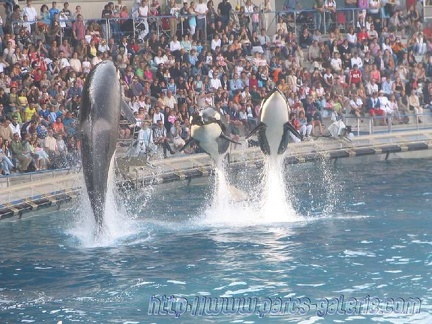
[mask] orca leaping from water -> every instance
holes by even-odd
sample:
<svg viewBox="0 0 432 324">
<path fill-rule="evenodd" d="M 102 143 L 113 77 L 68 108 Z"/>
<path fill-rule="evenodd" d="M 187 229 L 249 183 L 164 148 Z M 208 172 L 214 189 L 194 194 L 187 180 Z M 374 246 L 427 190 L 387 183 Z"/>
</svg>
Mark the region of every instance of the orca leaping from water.
<svg viewBox="0 0 432 324">
<path fill-rule="evenodd" d="M 296 137 L 301 138 L 301 136 L 291 123 L 289 122 L 288 107 L 285 97 L 280 91 L 279 89 L 275 88 L 261 104 L 259 124 L 254 128 L 246 138 L 247 139 L 256 133 L 258 136 L 258 140 L 261 150 L 265 155 L 276 156 L 284 153 L 287 147 L 288 141 L 288 132 L 292 132 Z"/>
<path fill-rule="evenodd" d="M 102 227 L 104 214 L 108 181 L 108 173 L 113 162 L 118 136 L 118 130 L 121 110 L 130 123 L 135 123 L 136 120 L 131 110 L 122 98 L 122 94 L 118 71 L 111 61 L 103 61 L 94 68 L 88 75 L 86 79 L 82 94 L 79 116 L 80 126 L 82 164 L 86 187 L 92 210 L 99 229 Z"/>
<path fill-rule="evenodd" d="M 212 108 L 206 108 L 198 114 L 195 114 L 190 117 L 191 125 L 191 137 L 180 150 L 181 151 L 193 142 L 194 142 L 216 162 L 218 161 L 221 155 L 225 154 L 229 147 L 229 143 L 242 144 L 233 140 L 226 135 L 226 127 L 222 122 L 219 113 Z"/>
</svg>

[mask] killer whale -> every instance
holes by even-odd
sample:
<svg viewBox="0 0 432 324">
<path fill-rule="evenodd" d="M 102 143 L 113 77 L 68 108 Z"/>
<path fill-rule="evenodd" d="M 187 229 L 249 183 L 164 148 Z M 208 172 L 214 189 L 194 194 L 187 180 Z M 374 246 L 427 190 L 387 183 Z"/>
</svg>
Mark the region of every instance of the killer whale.
<svg viewBox="0 0 432 324">
<path fill-rule="evenodd" d="M 291 132 L 300 139 L 302 137 L 289 121 L 288 107 L 286 99 L 282 92 L 278 88 L 274 88 L 267 98 L 263 100 L 260 109 L 260 113 L 259 124 L 246 136 L 246 140 L 253 135 L 258 134 L 258 140 L 261 150 L 265 155 L 274 156 L 280 155 L 284 153 L 287 147 L 288 141 L 288 132 Z"/>
<path fill-rule="evenodd" d="M 122 91 L 118 71 L 115 65 L 110 61 L 103 61 L 93 68 L 87 76 L 83 89 L 79 114 L 79 123 L 81 142 L 81 148 L 82 168 L 84 175 L 85 183 L 93 214 L 98 228 L 102 228 L 108 181 L 108 173 L 113 164 L 118 136 L 118 130 L 121 111 L 130 123 L 135 123 L 136 120 L 131 110 L 122 98 Z"/>
<path fill-rule="evenodd" d="M 211 157 L 214 162 L 218 163 L 219 159 L 227 152 L 230 143 L 241 144 L 233 140 L 226 135 L 226 126 L 222 123 L 219 112 L 210 107 L 190 116 L 191 130 L 191 137 L 180 150 L 181 151 L 194 142 L 205 152 Z"/>
</svg>

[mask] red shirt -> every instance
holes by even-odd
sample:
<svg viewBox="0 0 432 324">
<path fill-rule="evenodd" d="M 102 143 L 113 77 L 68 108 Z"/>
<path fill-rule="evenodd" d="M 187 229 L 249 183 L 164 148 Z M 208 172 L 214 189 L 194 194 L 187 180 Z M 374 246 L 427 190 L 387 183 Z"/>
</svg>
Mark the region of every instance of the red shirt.
<svg viewBox="0 0 432 324">
<path fill-rule="evenodd" d="M 301 125 L 298 119 L 297 118 L 293 120 L 290 120 L 291 124 L 293 125 L 296 130 L 300 130 Z"/>
<path fill-rule="evenodd" d="M 351 83 L 357 84 L 361 82 L 361 77 L 362 75 L 360 70 L 356 70 L 352 69 L 354 70 L 350 70 L 350 77 Z"/>
<path fill-rule="evenodd" d="M 358 40 L 361 40 L 362 41 L 369 38 L 369 36 L 367 32 L 368 31 L 360 31 L 357 36 Z"/>
<path fill-rule="evenodd" d="M 249 81 L 249 88 L 252 89 L 254 85 L 255 86 L 258 88 L 258 79 L 255 78 L 255 79 L 250 78 Z"/>
</svg>

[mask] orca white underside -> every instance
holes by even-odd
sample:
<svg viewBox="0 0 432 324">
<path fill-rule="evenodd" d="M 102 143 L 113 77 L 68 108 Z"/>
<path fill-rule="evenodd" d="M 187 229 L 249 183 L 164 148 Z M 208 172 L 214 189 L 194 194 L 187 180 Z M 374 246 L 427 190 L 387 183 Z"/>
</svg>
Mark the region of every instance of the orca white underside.
<svg viewBox="0 0 432 324">
<path fill-rule="evenodd" d="M 272 94 L 268 100 L 266 100 L 261 109 L 261 114 L 260 121 L 266 125 L 265 135 L 270 149 L 270 155 L 275 157 L 278 153 L 279 146 L 283 138 L 284 130 L 284 124 L 289 121 L 288 108 L 286 101 L 278 91 L 277 91 Z"/>
<path fill-rule="evenodd" d="M 193 125 L 191 128 L 191 135 L 195 140 L 199 142 L 199 146 L 212 157 L 215 162 L 219 157 L 220 145 L 217 140 L 220 136 L 222 132 L 220 125 L 216 123 L 210 123 L 212 124 L 202 125 L 203 126 Z"/>
</svg>

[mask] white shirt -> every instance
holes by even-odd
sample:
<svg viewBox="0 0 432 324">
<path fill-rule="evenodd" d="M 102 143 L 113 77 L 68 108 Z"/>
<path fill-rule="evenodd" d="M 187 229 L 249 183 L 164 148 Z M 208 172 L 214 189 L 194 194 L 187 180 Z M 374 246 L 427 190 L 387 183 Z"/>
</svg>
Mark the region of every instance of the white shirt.
<svg viewBox="0 0 432 324">
<path fill-rule="evenodd" d="M 217 48 L 215 47 L 221 47 L 221 41 L 219 38 L 218 40 L 212 39 L 211 44 L 211 48 L 213 51 Z"/>
<path fill-rule="evenodd" d="M 379 8 L 380 2 L 379 0 L 370 0 L 369 3 L 369 7 L 368 12 L 372 14 L 377 14 L 379 12 Z"/>
<path fill-rule="evenodd" d="M 61 69 L 66 68 L 64 67 L 69 67 L 70 65 L 70 64 L 67 58 L 64 58 L 60 59 L 59 65 Z"/>
<path fill-rule="evenodd" d="M 359 98 L 355 99 L 357 100 L 354 99 L 350 100 L 350 105 L 352 108 L 356 108 L 357 109 L 362 107 L 363 103 L 361 99 Z"/>
<path fill-rule="evenodd" d="M 207 5 L 204 3 L 198 3 L 195 8 L 195 12 L 198 14 L 197 19 L 204 19 L 206 14 L 208 10 Z"/>
<path fill-rule="evenodd" d="M 362 60 L 358 55 L 356 59 L 356 57 L 352 57 L 351 60 L 351 64 L 352 68 L 355 64 L 357 65 L 359 69 L 363 67 L 363 62 Z"/>
<path fill-rule="evenodd" d="M 153 117 L 153 123 L 156 124 L 157 124 L 158 120 L 162 120 L 163 124 L 164 122 L 164 114 L 160 112 L 157 114 L 155 113 Z"/>
<path fill-rule="evenodd" d="M 18 133 L 20 136 L 21 138 L 21 127 L 18 122 L 15 127 L 11 122 L 9 125 L 10 129 L 11 127 L 12 133 L 13 134 Z"/>
<path fill-rule="evenodd" d="M 393 101 L 389 101 L 388 107 L 389 107 L 388 109 L 389 113 L 393 113 L 398 110 L 398 105 L 396 101 L 392 102 Z"/>
<path fill-rule="evenodd" d="M 382 52 L 385 52 L 385 50 L 389 50 L 392 55 L 393 53 L 391 46 L 384 43 L 382 45 Z"/>
<path fill-rule="evenodd" d="M 327 0 L 329 1 L 325 1 L 324 6 L 324 7 L 329 9 L 336 8 L 336 3 L 335 1 Z"/>
<path fill-rule="evenodd" d="M 182 49 L 181 48 L 181 45 L 179 41 L 178 40 L 176 41 L 171 41 L 170 44 L 170 51 L 172 52 L 178 50 Z"/>
<path fill-rule="evenodd" d="M 82 70 L 85 74 L 86 73 L 90 72 L 91 68 L 91 63 L 88 61 L 83 61 L 81 65 L 82 65 Z"/>
<path fill-rule="evenodd" d="M 385 96 L 379 96 L 378 98 L 380 102 L 380 109 L 387 111 L 389 110 L 389 101 L 387 97 Z"/>
<path fill-rule="evenodd" d="M 33 7 L 29 7 L 27 6 L 23 8 L 23 15 L 26 15 L 28 20 L 31 24 L 34 24 L 36 22 L 37 18 L 37 12 L 35 8 Z"/>
<path fill-rule="evenodd" d="M 171 95 L 170 97 L 166 96 L 164 99 L 164 105 L 170 107 L 168 108 L 174 109 L 176 104 L 177 104 L 177 102 L 174 96 Z"/>
<path fill-rule="evenodd" d="M 101 62 L 102 62 L 102 59 L 97 56 L 93 57 L 91 62 L 93 67 L 94 66 L 95 66 Z"/>
<path fill-rule="evenodd" d="M 217 90 L 218 89 L 221 87 L 222 87 L 220 79 L 216 78 L 212 78 L 210 81 L 210 85 L 212 89 L 213 88 Z"/>
<path fill-rule="evenodd" d="M 79 71 L 80 73 L 82 69 L 81 62 L 79 59 L 71 58 L 69 62 L 70 65 L 74 71 L 78 73 Z"/>
<path fill-rule="evenodd" d="M 342 68 L 342 60 L 339 58 L 332 58 L 332 59 L 330 63 L 332 67 L 335 71 L 340 71 Z"/>
<path fill-rule="evenodd" d="M 267 35 L 260 35 L 262 34 L 258 35 L 257 37 L 259 40 L 261 45 L 265 45 L 270 42 L 270 37 Z"/>
<path fill-rule="evenodd" d="M 354 32 L 354 34 L 349 34 L 349 32 L 346 36 L 346 40 L 347 39 L 349 43 L 354 44 L 352 43 L 357 43 L 357 36 Z"/>
<path fill-rule="evenodd" d="M 141 5 L 138 9 L 138 12 L 140 17 L 147 17 L 148 15 L 148 13 L 149 9 L 147 4 L 146 6 L 142 7 Z"/>
<path fill-rule="evenodd" d="M 378 92 L 378 85 L 376 84 L 372 85 L 370 82 L 367 86 L 368 94 L 371 95 L 375 92 Z"/>
<path fill-rule="evenodd" d="M 8 66 L 3 62 L 1 62 L 0 65 L 0 73 L 3 73 L 4 72 L 4 68 Z"/>
<path fill-rule="evenodd" d="M 141 142 L 146 145 L 151 144 L 153 144 L 153 132 L 151 131 L 152 130 L 148 128 L 146 129 L 141 129 L 138 133 L 138 135 L 137 140 Z"/>
<path fill-rule="evenodd" d="M 255 7 L 253 5 L 247 6 L 245 4 L 244 8 L 245 10 L 245 14 L 248 15 L 252 14 L 254 12 L 253 8 Z"/>
<path fill-rule="evenodd" d="M 168 57 L 165 55 L 161 56 L 156 56 L 154 57 L 154 61 L 157 66 L 160 64 L 164 64 L 168 61 Z"/>
</svg>

